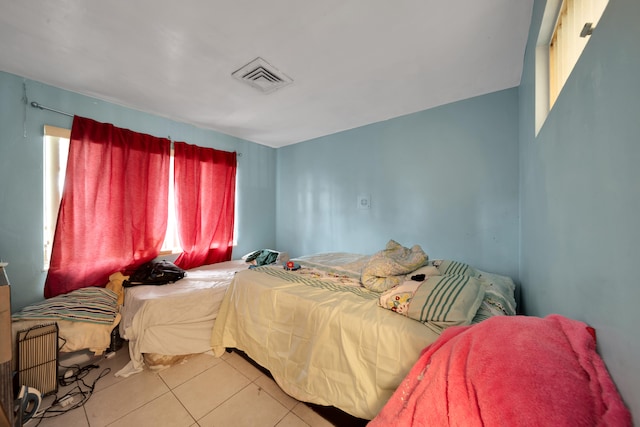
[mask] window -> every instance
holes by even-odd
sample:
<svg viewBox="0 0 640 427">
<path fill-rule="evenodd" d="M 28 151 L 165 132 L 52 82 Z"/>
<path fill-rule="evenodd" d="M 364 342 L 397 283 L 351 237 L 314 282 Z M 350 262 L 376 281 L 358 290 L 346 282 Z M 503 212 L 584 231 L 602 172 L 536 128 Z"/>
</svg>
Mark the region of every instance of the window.
<svg viewBox="0 0 640 427">
<path fill-rule="evenodd" d="M 536 134 L 538 133 L 547 116 L 557 99 L 564 85 L 588 42 L 591 32 L 595 28 L 607 5 L 609 0 L 548 0 L 545 9 L 536 48 Z"/>
<path fill-rule="evenodd" d="M 70 130 L 46 125 L 44 131 L 44 168 L 44 180 L 43 184 L 44 192 L 43 236 L 44 248 L 44 270 L 49 268 L 52 246 L 65 177 L 66 167 L 69 149 Z M 177 253 L 181 252 L 176 224 L 176 219 L 174 203 L 173 172 L 173 150 L 172 152 L 169 182 L 169 212 L 166 236 L 161 250 L 163 254 Z"/>
<path fill-rule="evenodd" d="M 70 130 L 49 126 L 45 126 L 44 131 L 44 180 L 43 184 L 44 192 L 44 199 L 43 203 L 44 211 L 44 233 L 43 237 L 44 245 L 44 268 L 48 269 L 51 253 L 52 245 L 64 182 L 69 146 Z"/>
<path fill-rule="evenodd" d="M 559 93 L 585 47 L 592 30 L 596 25 L 609 0 L 564 0 L 558 16 L 556 25 L 549 46 L 549 84 L 550 108 L 552 107 Z"/>
<path fill-rule="evenodd" d="M 174 177 L 174 158 L 173 156 L 174 152 L 172 147 L 171 152 L 169 181 L 168 210 L 169 210 L 168 214 L 167 229 L 164 241 L 161 250 L 161 254 L 178 253 L 182 251 L 180 246 L 178 232 L 175 206 Z"/>
</svg>

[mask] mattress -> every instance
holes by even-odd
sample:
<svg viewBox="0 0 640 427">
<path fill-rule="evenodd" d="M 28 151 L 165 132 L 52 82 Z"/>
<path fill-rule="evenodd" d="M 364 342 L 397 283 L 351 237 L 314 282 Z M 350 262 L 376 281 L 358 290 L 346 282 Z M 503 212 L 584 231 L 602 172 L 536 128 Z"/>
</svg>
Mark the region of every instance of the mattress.
<svg viewBox="0 0 640 427">
<path fill-rule="evenodd" d="M 32 304 L 12 314 L 12 331 L 14 350 L 15 351 L 15 339 L 17 332 L 36 326 L 55 322 L 58 326 L 59 346 L 59 352 L 73 352 L 81 350 L 89 350 L 100 356 L 110 346 L 112 330 L 120 323 L 121 316 L 118 312 L 117 297 L 116 293 L 108 289 L 93 287 L 89 287 L 76 290 Z"/>
<path fill-rule="evenodd" d="M 297 259 L 303 266 L 307 261 L 311 274 L 303 277 L 279 267 L 263 267 L 238 273 L 227 291 L 214 326 L 211 343 L 215 356 L 221 356 L 227 348 L 237 348 L 270 371 L 277 383 L 286 393 L 299 400 L 327 406 L 334 406 L 356 417 L 371 419 L 378 413 L 418 358 L 422 349 L 436 340 L 438 335 L 421 323 L 377 306 L 379 294 L 368 291 L 351 280 L 358 272 L 344 269 L 337 263 L 332 263 L 325 259 Z M 355 257 L 346 262 L 359 269 L 367 259 Z M 328 275 L 323 275 L 319 267 L 322 263 L 331 264 Z"/>
<path fill-rule="evenodd" d="M 115 375 L 125 377 L 142 370 L 144 366 L 143 353 L 150 353 L 164 355 L 181 355 L 211 351 L 210 338 L 213 325 L 225 293 L 236 272 L 247 269 L 249 265 L 241 260 L 235 260 L 208 265 L 188 270 L 184 278 L 174 283 L 160 286 L 136 286 L 125 289 L 124 305 L 121 310 L 120 335 L 129 342 L 130 363 Z"/>
<path fill-rule="evenodd" d="M 92 352 L 96 355 L 101 355 L 109 348 L 111 341 L 111 332 L 117 326 L 121 319 L 120 314 L 116 314 L 114 321 L 110 325 L 50 318 L 34 320 L 30 319 L 21 319 L 12 321 L 12 331 L 14 351 L 15 356 L 16 337 L 18 332 L 32 327 L 54 322 L 58 324 L 59 332 L 58 331 L 60 345 L 59 352 L 73 352 L 83 350 L 88 350 Z"/>
</svg>

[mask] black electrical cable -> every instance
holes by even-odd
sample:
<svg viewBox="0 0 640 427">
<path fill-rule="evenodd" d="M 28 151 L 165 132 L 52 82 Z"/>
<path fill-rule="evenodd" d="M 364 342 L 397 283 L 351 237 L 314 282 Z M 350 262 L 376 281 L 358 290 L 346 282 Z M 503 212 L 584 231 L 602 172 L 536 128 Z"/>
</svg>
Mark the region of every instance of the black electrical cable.
<svg viewBox="0 0 640 427">
<path fill-rule="evenodd" d="M 111 371 L 110 367 L 103 369 L 96 379 L 89 385 L 84 382 L 84 379 L 91 370 L 100 368 L 99 366 L 91 364 L 81 368 L 76 365 L 72 367 L 68 367 L 62 366 L 63 368 L 76 369 L 76 372 L 70 376 L 63 375 L 58 377 L 59 384 L 63 386 L 71 385 L 75 382 L 77 385 L 62 396 L 60 397 L 56 396 L 50 407 L 45 410 L 40 414 L 36 414 L 33 418 L 37 418 L 38 422 L 32 427 L 37 427 L 43 419 L 56 417 L 83 406 L 93 394 L 97 382 Z M 82 397 L 69 406 L 61 407 L 61 402 L 70 398 L 74 399 L 78 396 Z M 57 405 L 61 409 L 55 409 Z"/>
</svg>

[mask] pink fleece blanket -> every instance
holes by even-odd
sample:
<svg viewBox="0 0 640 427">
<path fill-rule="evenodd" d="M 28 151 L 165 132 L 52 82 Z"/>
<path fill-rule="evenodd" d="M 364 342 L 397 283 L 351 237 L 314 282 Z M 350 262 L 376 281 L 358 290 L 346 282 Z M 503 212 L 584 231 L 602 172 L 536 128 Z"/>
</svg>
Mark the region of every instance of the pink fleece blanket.
<svg viewBox="0 0 640 427">
<path fill-rule="evenodd" d="M 545 318 L 518 316 L 496 316 L 474 326 L 449 327 L 435 343 L 423 350 L 420 358 L 377 417 L 369 423 L 369 427 L 410 426 L 573 426 L 632 426 L 631 417 L 596 350 L 595 334 L 586 324 L 557 315 L 551 315 Z"/>
</svg>

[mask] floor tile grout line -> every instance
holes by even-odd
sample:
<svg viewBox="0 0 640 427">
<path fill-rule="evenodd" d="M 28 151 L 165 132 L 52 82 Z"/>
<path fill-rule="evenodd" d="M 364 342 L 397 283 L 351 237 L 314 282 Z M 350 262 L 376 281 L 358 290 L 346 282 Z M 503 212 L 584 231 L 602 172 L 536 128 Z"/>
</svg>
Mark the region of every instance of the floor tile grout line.
<svg viewBox="0 0 640 427">
<path fill-rule="evenodd" d="M 198 422 L 188 409 L 180 399 L 174 392 L 174 388 L 175 389 L 179 387 L 183 384 L 187 382 L 187 380 L 173 388 L 170 387 L 158 372 L 158 375 L 160 378 L 165 384 L 169 390 L 169 391 L 186 412 L 193 421 L 192 426 L 194 422 L 195 423 L 198 424 Z M 190 380 L 196 377 L 206 371 L 206 370 L 194 376 L 189 379 Z"/>
<path fill-rule="evenodd" d="M 280 387 L 274 379 L 261 372 L 257 379 L 252 380 L 244 374 L 238 369 L 226 360 L 223 360 L 230 366 L 250 380 L 252 382 L 249 384 L 254 384 L 259 390 L 264 392 L 268 395 L 275 401 L 285 408 L 288 412 L 279 420 L 274 424 L 274 427 L 284 419 L 290 413 L 294 416 L 299 419 L 308 426 L 310 426 L 310 424 L 295 413 L 293 410 L 298 404 L 302 404 L 306 406 L 305 403 L 298 400 L 290 396 L 285 392 Z M 277 399 L 277 397 L 272 394 L 267 390 L 255 382 L 263 377 L 263 376 L 271 381 L 284 393 L 296 401 L 296 404 L 290 409 Z M 243 360 L 242 356 L 235 354 Z M 252 366 L 248 361 L 247 363 Z"/>
<path fill-rule="evenodd" d="M 92 427 L 91 426 L 87 412 L 84 403 L 82 406 L 82 409 L 84 413 L 87 424 L 88 427 Z"/>
<path fill-rule="evenodd" d="M 199 420 L 204 418 L 221 406 L 239 394 L 248 387 L 252 385 L 258 388 L 259 391 L 264 392 L 272 399 L 288 411 L 291 412 L 288 408 L 279 401 L 275 396 L 271 395 L 268 391 L 258 384 L 255 383 L 256 380 L 260 378 L 260 376 L 254 380 L 250 378 L 226 360 L 222 360 L 228 365 L 249 381 L 249 383 L 231 395 L 216 406 L 204 414 L 204 415 L 195 421 L 199 424 Z M 282 421 L 282 418 L 278 422 Z M 273 426 L 277 425 L 277 423 Z M 190 414 L 193 417 L 194 416 Z"/>
<path fill-rule="evenodd" d="M 54 407 L 53 403 L 57 398 L 61 388 L 67 388 L 63 395 L 59 397 L 67 395 L 77 389 L 83 394 L 82 400 L 84 397 L 84 393 L 90 393 L 88 398 L 83 402 L 81 406 L 71 409 L 67 409 L 64 414 L 60 414 L 60 416 L 64 416 L 68 413 L 72 411 L 77 410 L 81 407 L 88 426 L 90 427 L 90 422 L 88 414 L 86 408 L 86 403 L 93 397 L 102 390 L 95 391 L 95 387 L 97 383 L 102 377 L 99 377 L 100 373 L 98 373 L 98 377 L 92 382 L 93 388 L 91 391 L 82 389 L 82 385 L 83 386 L 89 389 L 92 388 L 84 382 L 84 378 L 77 379 L 73 382 L 59 388 L 55 395 L 54 399 L 45 411 L 50 409 Z M 108 385 L 105 389 L 109 387 Z"/>
<path fill-rule="evenodd" d="M 173 389 L 170 387 L 170 392 L 174 395 L 190 416 L 191 418 L 195 420 L 195 423 L 199 425 L 199 421 L 208 415 L 219 407 L 226 402 L 235 396 L 247 387 L 253 383 L 253 381 L 225 360 L 221 360 L 224 362 L 230 367 L 235 370 L 249 381 L 249 383 L 210 410 L 200 417 L 201 418 L 196 419 L 194 415 L 186 408 L 181 400 L 173 393 Z M 188 381 L 185 381 L 179 385 L 174 388 L 177 388 L 189 381 L 192 380 L 212 368 L 220 364 L 215 365 L 210 367 L 189 379 Z M 161 378 L 164 383 L 164 380 L 161 376 Z"/>
<path fill-rule="evenodd" d="M 164 369 L 156 372 L 170 389 L 174 389 L 179 387 L 187 382 L 212 369 L 218 367 L 223 363 L 225 363 L 250 381 L 255 383 L 255 380 L 253 380 L 239 369 L 229 362 L 226 358 L 221 357 L 215 359 L 219 360 L 219 362 L 207 367 L 207 368 L 188 378 L 175 385 L 174 387 L 170 387 L 164 380 L 160 374 L 170 368 Z"/>
<path fill-rule="evenodd" d="M 217 366 L 221 364 L 224 360 L 220 358 L 215 358 L 220 361 L 208 367 L 207 367 L 203 370 L 192 376 L 182 381 L 178 384 L 177 384 L 173 387 L 169 386 L 164 379 L 160 374 L 170 369 L 170 368 L 174 366 L 179 366 L 177 365 L 173 365 L 161 370 L 157 371 L 156 373 L 160 376 L 167 386 L 168 387 L 172 390 L 179 387 L 184 384 L 192 380 L 200 375 Z"/>
<path fill-rule="evenodd" d="M 283 404 L 274 396 L 270 393 L 264 388 L 258 384 L 256 384 L 257 379 L 261 378 L 259 376 L 258 378 L 250 383 L 254 385 L 258 388 L 258 393 L 263 392 L 265 393 L 277 403 L 279 404 L 288 411 L 276 422 L 274 423 L 272 427 L 276 427 L 278 423 L 279 423 L 292 411 Z"/>
<path fill-rule="evenodd" d="M 277 397 L 272 394 L 266 389 L 260 385 L 255 382 L 264 377 L 270 380 L 281 390 L 286 394 L 273 379 L 268 377 L 268 376 L 261 373 L 261 375 L 250 383 L 255 385 L 259 391 L 265 392 L 269 396 L 276 402 L 282 406 L 288 411 L 272 426 L 275 427 L 281 422 L 290 414 L 301 420 L 305 424 L 308 426 L 310 425 L 308 423 L 293 412 L 293 408 L 290 409 L 277 399 Z M 294 407 L 301 402 L 296 399 L 296 404 L 292 407 Z"/>
<path fill-rule="evenodd" d="M 106 427 L 112 424 L 130 414 L 142 408 L 148 404 L 167 394 L 171 389 L 157 373 L 152 372 L 150 373 L 158 377 L 167 390 L 163 393 L 156 397 L 132 409 L 126 413 L 115 419 L 111 421 L 104 426 Z M 121 388 L 126 380 L 132 376 L 128 376 L 122 380 L 105 387 L 104 389 L 98 391 L 94 391 L 90 397 L 94 397 L 96 394 L 106 390 L 118 384 Z M 90 427 L 91 425 L 85 406 L 87 402 L 81 406 L 85 409 L 85 413 Z"/>
<path fill-rule="evenodd" d="M 108 427 L 125 417 L 141 409 L 155 401 L 165 396 L 170 393 L 181 403 L 177 397 L 173 394 L 171 389 L 169 389 L 164 393 L 163 393 L 155 398 L 150 400 L 146 402 L 140 406 L 130 411 L 118 418 L 113 420 L 104 426 Z M 195 421 L 192 415 L 189 412 L 189 417 L 190 415 L 191 419 Z"/>
<path fill-rule="evenodd" d="M 213 408 L 212 409 L 208 411 L 198 419 L 196 421 L 199 425 L 199 420 L 201 420 L 207 416 L 218 408 L 225 403 L 230 400 L 237 395 L 243 390 L 252 384 L 250 381 L 249 383 L 233 394 L 221 402 Z"/>
<path fill-rule="evenodd" d="M 176 388 L 212 368 L 214 367 L 212 366 L 189 378 L 188 380 L 184 381 L 172 388 L 160 374 L 162 371 L 155 372 L 149 369 L 149 373 L 157 376 L 167 389 L 166 392 L 147 402 L 138 407 L 135 408 L 116 419 L 111 421 L 107 426 L 112 424 L 130 414 L 142 408 L 148 404 L 154 401 L 170 392 L 173 396 L 185 410 L 193 422 L 197 424 L 195 417 L 191 414 L 178 397 L 173 391 Z M 109 385 L 95 393 L 104 391 L 114 386 L 118 386 L 122 387 L 128 376 L 122 380 Z M 88 415 L 84 404 L 83 407 L 89 427 L 90 427 L 90 423 Z M 141 372 L 137 374 L 143 374 Z"/>
<path fill-rule="evenodd" d="M 295 399 L 296 403 L 291 409 L 278 399 L 276 395 L 258 383 L 258 381 L 264 381 L 263 377 L 272 380 L 277 387 L 279 387 L 273 379 L 262 373 L 255 378 L 230 362 L 228 357 L 224 358 L 220 357 L 220 362 L 208 367 L 184 380 L 172 388 L 161 374 L 165 370 L 156 371 L 151 373 L 157 376 L 165 387 L 167 391 L 116 419 L 109 422 L 108 427 L 134 412 L 139 410 L 160 398 L 166 396 L 168 391 L 177 400 L 180 405 L 187 413 L 190 419 L 190 426 L 198 426 L 199 422 L 178 397 L 175 392 L 176 389 L 191 380 L 224 362 L 229 367 L 247 379 L 248 383 L 202 416 L 200 420 L 232 399 L 252 385 L 257 388 L 259 392 L 264 392 L 272 399 L 287 411 L 272 425 L 275 427 L 290 415 L 294 417 L 309 427 L 309 423 L 294 412 L 295 407 L 302 402 Z M 108 385 L 95 393 L 98 393 L 107 390 L 114 386 L 122 387 L 124 379 Z M 89 427 L 91 424 L 85 405 L 82 405 L 85 419 Z"/>
</svg>

